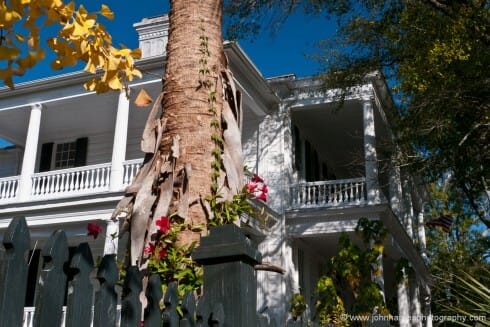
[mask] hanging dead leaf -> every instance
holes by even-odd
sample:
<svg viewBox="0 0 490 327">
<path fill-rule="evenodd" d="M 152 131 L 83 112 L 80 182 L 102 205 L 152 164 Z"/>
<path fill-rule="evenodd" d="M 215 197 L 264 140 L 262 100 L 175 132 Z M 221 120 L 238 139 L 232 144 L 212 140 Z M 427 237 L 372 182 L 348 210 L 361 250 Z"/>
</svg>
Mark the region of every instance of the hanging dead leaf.
<svg viewBox="0 0 490 327">
<path fill-rule="evenodd" d="M 134 102 L 136 106 L 141 107 L 145 107 L 151 104 L 153 101 L 149 94 L 144 90 L 146 89 L 141 89 L 138 94 Z"/>
</svg>

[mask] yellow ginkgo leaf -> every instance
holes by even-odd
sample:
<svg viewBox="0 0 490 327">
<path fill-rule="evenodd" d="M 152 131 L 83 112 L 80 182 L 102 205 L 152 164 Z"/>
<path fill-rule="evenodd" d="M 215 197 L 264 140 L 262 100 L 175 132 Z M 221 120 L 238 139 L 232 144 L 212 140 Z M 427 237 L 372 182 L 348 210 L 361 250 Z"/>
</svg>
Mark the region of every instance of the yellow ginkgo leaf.
<svg viewBox="0 0 490 327">
<path fill-rule="evenodd" d="M 114 14 L 108 6 L 104 4 L 102 4 L 100 14 L 101 15 L 111 20 L 114 19 Z"/>
<path fill-rule="evenodd" d="M 149 95 L 145 90 L 146 89 L 141 89 L 138 94 L 134 102 L 136 106 L 140 107 L 144 107 L 147 106 L 153 102 L 152 98 Z"/>
</svg>

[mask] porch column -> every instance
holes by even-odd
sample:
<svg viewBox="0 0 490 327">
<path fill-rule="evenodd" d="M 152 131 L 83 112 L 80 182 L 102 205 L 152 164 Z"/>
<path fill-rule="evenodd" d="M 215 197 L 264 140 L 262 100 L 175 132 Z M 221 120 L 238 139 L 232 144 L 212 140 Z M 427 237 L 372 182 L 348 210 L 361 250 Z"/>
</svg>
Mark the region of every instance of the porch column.
<svg viewBox="0 0 490 327">
<path fill-rule="evenodd" d="M 118 191 L 122 190 L 123 186 L 124 169 L 123 164 L 126 156 L 127 134 L 128 125 L 129 107 L 130 103 L 125 91 L 123 89 L 119 95 L 114 137 L 112 156 L 110 180 L 110 191 Z"/>
<path fill-rule="evenodd" d="M 383 261 L 383 250 L 379 251 L 379 247 L 380 245 L 375 242 L 374 240 L 370 240 L 370 248 L 375 250 L 379 252 L 375 262 L 373 265 L 373 272 L 371 275 L 371 280 L 375 282 L 380 288 L 380 293 L 382 297 L 384 303 L 386 304 L 385 288 L 384 274 Z"/>
<path fill-rule="evenodd" d="M 418 284 L 415 278 L 411 279 L 410 280 L 409 288 L 410 292 L 410 302 L 411 322 L 411 326 L 414 327 L 422 327 L 423 318 L 422 316 L 420 300 L 420 293 Z"/>
<path fill-rule="evenodd" d="M 427 327 L 431 327 L 433 326 L 432 322 L 431 303 L 431 291 L 429 286 L 425 285 L 421 290 L 422 300 L 423 306 L 423 310 L 425 321 L 424 326 Z"/>
<path fill-rule="evenodd" d="M 376 203 L 380 201 L 380 196 L 378 176 L 378 169 L 376 147 L 375 124 L 374 118 L 373 97 L 371 96 L 365 96 L 362 98 L 363 116 L 364 140 L 365 172 L 367 195 L 367 200 L 371 203 Z"/>
<path fill-rule="evenodd" d="M 414 237 L 413 222 L 413 204 L 412 200 L 410 182 L 409 184 L 408 178 L 404 178 L 403 183 L 403 191 L 404 211 L 404 215 L 403 224 L 405 227 L 407 233 L 413 241 Z"/>
<path fill-rule="evenodd" d="M 41 120 L 42 103 L 31 104 L 31 109 L 25 145 L 22 165 L 19 186 L 19 201 L 26 201 L 30 199 L 32 188 L 32 176 L 35 172 L 35 168 Z"/>
<path fill-rule="evenodd" d="M 417 215 L 418 225 L 418 238 L 421 249 L 421 254 L 424 260 L 427 260 L 426 243 L 426 238 L 424 220 L 424 204 L 422 204 L 420 210 Z"/>
<path fill-rule="evenodd" d="M 117 255 L 118 248 L 119 230 L 119 221 L 110 219 L 106 221 L 106 232 L 105 239 L 104 250 L 103 255 L 109 254 L 113 254 Z"/>
<path fill-rule="evenodd" d="M 409 297 L 408 284 L 408 280 L 404 267 L 402 270 L 403 277 L 402 280 L 398 282 L 397 287 L 397 298 L 399 321 L 399 327 L 410 327 L 410 306 Z"/>
<path fill-rule="evenodd" d="M 404 216 L 403 215 L 404 210 L 403 209 L 403 203 L 402 199 L 403 197 L 401 180 L 400 173 L 400 168 L 395 165 L 395 159 L 396 158 L 392 157 L 390 165 L 389 180 L 389 190 L 390 204 L 392 209 L 394 213 L 400 221 L 403 221 Z"/>
</svg>

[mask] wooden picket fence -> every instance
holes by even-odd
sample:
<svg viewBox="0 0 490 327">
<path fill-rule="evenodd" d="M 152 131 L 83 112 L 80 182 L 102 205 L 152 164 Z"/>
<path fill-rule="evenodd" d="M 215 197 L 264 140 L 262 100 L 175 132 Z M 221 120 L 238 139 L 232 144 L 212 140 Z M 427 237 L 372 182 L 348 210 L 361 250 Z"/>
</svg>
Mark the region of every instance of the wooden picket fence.
<svg viewBox="0 0 490 327">
<path fill-rule="evenodd" d="M 159 276 L 150 276 L 146 291 L 147 305 L 143 313 L 139 295 L 142 291 L 142 275 L 136 266 L 127 269 L 122 292 L 123 296 L 119 299 L 115 288 L 119 277 L 119 273 L 114 256 L 110 255 L 105 256 L 96 269 L 89 245 L 85 243 L 80 244 L 70 262 L 66 234 L 62 231 L 55 231 L 41 251 L 42 259 L 35 299 L 34 327 L 60 326 L 65 295 L 67 293 L 65 326 L 87 327 L 91 326 L 98 327 L 117 326 L 117 305 L 121 305 L 120 326 L 129 327 L 152 326 L 180 327 L 217 326 L 238 327 L 269 326 L 265 318 L 258 315 L 256 311 L 256 293 L 257 285 L 254 266 L 261 262 L 261 256 L 256 247 L 236 225 L 227 225 L 212 229 L 210 235 L 202 239 L 201 244 L 193 253 L 193 259 L 204 266 L 204 296 L 197 300 L 191 292 L 186 294 L 181 305 L 183 316 L 177 312 L 178 299 L 176 283 L 172 283 L 167 286 L 166 294 L 162 294 L 162 287 Z M 0 327 L 23 326 L 23 315 L 27 281 L 28 263 L 27 253 L 30 249 L 30 234 L 25 219 L 17 216 L 11 222 L 3 238 L 4 251 L 0 250 Z M 163 297 L 164 311 L 159 307 Z"/>
</svg>

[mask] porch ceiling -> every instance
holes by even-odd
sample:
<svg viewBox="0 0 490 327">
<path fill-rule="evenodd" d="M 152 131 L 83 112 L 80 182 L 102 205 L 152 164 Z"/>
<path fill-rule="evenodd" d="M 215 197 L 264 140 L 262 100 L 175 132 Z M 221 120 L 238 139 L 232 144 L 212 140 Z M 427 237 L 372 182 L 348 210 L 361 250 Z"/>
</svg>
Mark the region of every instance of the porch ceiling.
<svg viewBox="0 0 490 327">
<path fill-rule="evenodd" d="M 359 158 L 363 153 L 363 126 L 362 109 L 359 101 L 347 101 L 342 108 L 338 108 L 336 104 L 323 104 L 293 109 L 292 115 L 292 119 L 295 125 L 299 128 L 302 135 L 307 138 L 322 159 L 326 160 L 330 166 L 335 166 L 336 172 L 343 170 L 352 165 L 354 160 Z M 351 176 L 337 176 L 338 178 L 357 177 L 363 176 L 355 174 Z"/>
<path fill-rule="evenodd" d="M 342 107 L 339 108 L 337 103 L 322 104 L 293 108 L 292 111 L 292 121 L 300 129 L 300 133 L 309 140 L 313 148 L 317 150 L 320 158 L 326 160 L 328 165 L 333 166 L 336 174 L 336 178 L 347 178 L 360 177 L 364 175 L 363 167 L 364 163 L 363 130 L 363 114 L 362 103 L 358 100 L 346 100 Z M 379 110 L 375 110 L 375 123 L 377 146 L 378 148 L 389 137 L 387 127 L 379 113 Z"/>
<path fill-rule="evenodd" d="M 112 132 L 115 126 L 119 92 L 109 92 L 104 94 L 83 93 L 70 97 L 63 97 L 58 100 L 54 99 L 43 104 L 40 131 L 40 140 L 48 140 L 65 135 L 80 136 L 85 136 L 89 133 L 94 134 Z M 21 100 L 17 101 L 21 104 L 11 108 L 0 108 L 0 137 L 16 145 L 24 146 L 28 128 L 31 108 L 29 103 L 23 104 Z M 130 127 L 134 126 L 143 127 L 150 108 L 138 108 L 132 102 L 141 87 L 132 87 L 129 122 Z M 161 88 L 161 83 L 145 84 L 144 89 L 155 99 Z"/>
</svg>

